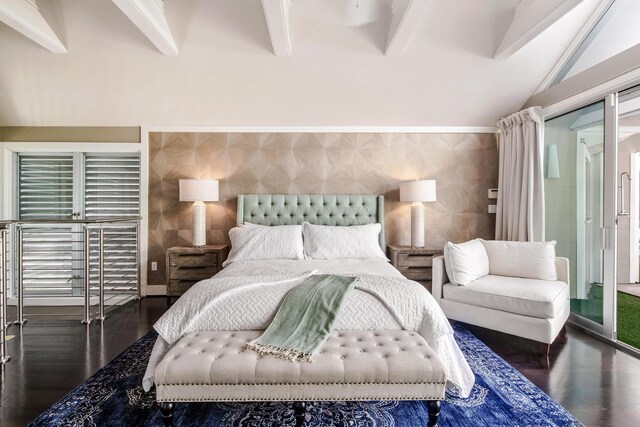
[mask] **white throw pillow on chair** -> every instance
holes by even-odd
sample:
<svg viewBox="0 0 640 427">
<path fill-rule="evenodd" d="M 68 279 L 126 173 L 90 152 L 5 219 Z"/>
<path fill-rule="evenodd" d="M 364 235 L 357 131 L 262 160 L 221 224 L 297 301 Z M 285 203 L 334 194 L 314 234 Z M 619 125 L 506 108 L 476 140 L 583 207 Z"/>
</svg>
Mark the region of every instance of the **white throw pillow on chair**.
<svg viewBox="0 0 640 427">
<path fill-rule="evenodd" d="M 555 250 L 556 241 L 542 242 L 493 241 L 489 240 L 481 240 L 486 250 L 490 263 L 490 274 L 494 275 L 553 281 L 557 281 L 557 274 L 555 262 L 556 253 Z"/>
<path fill-rule="evenodd" d="M 489 259 L 485 247 L 480 239 L 476 239 L 465 243 L 457 244 L 449 242 L 445 245 L 444 251 L 445 263 L 447 274 L 451 283 L 460 286 L 466 285 L 479 278 L 489 274 Z"/>
</svg>

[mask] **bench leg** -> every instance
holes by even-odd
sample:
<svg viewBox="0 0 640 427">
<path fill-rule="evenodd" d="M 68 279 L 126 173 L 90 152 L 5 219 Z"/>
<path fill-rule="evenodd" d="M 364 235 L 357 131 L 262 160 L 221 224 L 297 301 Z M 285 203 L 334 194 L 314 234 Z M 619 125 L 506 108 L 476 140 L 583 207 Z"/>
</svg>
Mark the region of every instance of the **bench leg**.
<svg viewBox="0 0 640 427">
<path fill-rule="evenodd" d="M 427 400 L 428 418 L 428 427 L 437 427 L 438 419 L 440 412 L 441 403 L 437 400 Z"/>
<path fill-rule="evenodd" d="M 172 427 L 173 425 L 174 403 L 170 402 L 164 402 L 160 403 L 160 409 L 165 427 Z"/>
<path fill-rule="evenodd" d="M 297 401 L 293 403 L 294 412 L 295 412 L 296 423 L 296 427 L 303 427 L 304 423 L 306 408 L 306 402 Z"/>
</svg>

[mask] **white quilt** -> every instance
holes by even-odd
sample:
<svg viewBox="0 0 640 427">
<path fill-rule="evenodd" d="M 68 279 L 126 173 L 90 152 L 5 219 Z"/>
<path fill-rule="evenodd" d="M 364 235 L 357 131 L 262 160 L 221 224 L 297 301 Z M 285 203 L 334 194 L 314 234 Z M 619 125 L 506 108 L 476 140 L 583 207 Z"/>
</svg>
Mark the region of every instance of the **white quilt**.
<svg viewBox="0 0 640 427">
<path fill-rule="evenodd" d="M 299 272 L 299 268 L 287 268 L 286 264 L 282 265 L 284 272 L 276 268 L 267 268 L 264 262 L 247 261 L 240 267 L 225 269 L 224 273 L 198 283 L 183 295 L 153 326 L 160 335 L 152 353 L 143 382 L 145 389 L 150 389 L 153 383 L 153 373 L 156 366 L 171 346 L 187 333 L 206 330 L 263 330 L 268 326 L 286 292 L 319 270 L 324 273 L 346 273 L 329 268 L 321 268 L 313 271 Z M 348 295 L 334 326 L 338 330 L 406 329 L 418 332 L 438 355 L 445 366 L 450 386 L 456 387 L 462 396 L 468 395 L 474 383 L 474 376 L 462 353 L 455 342 L 450 324 L 432 296 L 418 283 L 399 277 L 396 273 L 384 274 L 361 274 L 364 266 L 360 265 L 347 271 L 360 276 L 360 280 L 353 291 Z M 354 261 L 355 264 L 367 264 L 367 261 Z M 345 269 L 343 260 L 340 270 Z M 369 265 L 365 271 L 372 271 Z"/>
</svg>

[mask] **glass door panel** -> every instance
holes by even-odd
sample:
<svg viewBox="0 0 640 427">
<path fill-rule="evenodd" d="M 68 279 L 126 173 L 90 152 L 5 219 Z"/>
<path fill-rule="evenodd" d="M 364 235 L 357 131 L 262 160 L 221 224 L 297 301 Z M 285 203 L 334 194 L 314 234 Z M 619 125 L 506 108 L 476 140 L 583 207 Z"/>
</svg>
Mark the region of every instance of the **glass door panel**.
<svg viewBox="0 0 640 427">
<path fill-rule="evenodd" d="M 601 333 L 605 314 L 605 253 L 604 249 L 605 229 L 604 204 L 605 178 L 605 102 L 601 101 L 545 121 L 545 240 L 557 240 L 556 255 L 570 259 L 570 281 L 571 313 Z"/>
<path fill-rule="evenodd" d="M 636 349 L 640 348 L 640 208 L 640 88 L 633 88 L 619 94 L 618 168 L 617 172 L 618 188 L 617 216 L 618 222 L 617 233 L 618 241 L 617 290 L 616 295 L 617 303 L 616 336 L 617 340 Z"/>
</svg>

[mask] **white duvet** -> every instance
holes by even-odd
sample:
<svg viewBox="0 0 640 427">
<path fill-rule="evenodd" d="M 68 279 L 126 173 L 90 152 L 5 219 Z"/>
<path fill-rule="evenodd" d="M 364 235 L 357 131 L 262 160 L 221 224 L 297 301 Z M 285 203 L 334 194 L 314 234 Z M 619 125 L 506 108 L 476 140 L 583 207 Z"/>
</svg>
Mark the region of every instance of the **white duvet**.
<svg viewBox="0 0 640 427">
<path fill-rule="evenodd" d="M 447 370 L 448 386 L 457 388 L 462 397 L 468 395 L 474 383 L 474 376 L 461 351 L 454 340 L 452 329 L 444 314 L 429 292 L 418 283 L 405 279 L 384 260 L 378 259 L 360 260 L 289 260 L 245 261 L 234 263 L 212 278 L 199 282 L 183 295 L 155 324 L 154 328 L 160 335 L 154 347 L 143 381 L 145 390 L 149 390 L 153 384 L 153 372 L 164 355 L 182 336 L 191 332 L 209 330 L 263 330 L 268 326 L 286 292 L 314 273 L 327 273 L 357 275 L 361 278 L 353 291 L 349 293 L 337 318 L 334 330 L 359 329 L 363 330 L 384 329 L 404 329 L 418 332 L 438 355 Z"/>
</svg>

